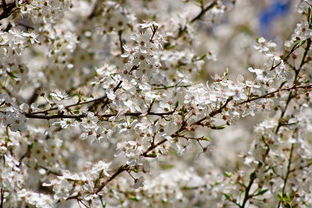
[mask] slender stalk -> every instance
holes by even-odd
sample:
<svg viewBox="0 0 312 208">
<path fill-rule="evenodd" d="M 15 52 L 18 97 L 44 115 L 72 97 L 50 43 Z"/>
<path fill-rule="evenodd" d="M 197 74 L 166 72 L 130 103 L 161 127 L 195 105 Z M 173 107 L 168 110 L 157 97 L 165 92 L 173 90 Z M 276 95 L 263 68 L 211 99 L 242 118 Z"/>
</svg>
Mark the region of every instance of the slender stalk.
<svg viewBox="0 0 312 208">
<path fill-rule="evenodd" d="M 94 103 L 97 103 L 103 100 L 107 99 L 107 95 L 103 95 L 105 96 L 102 96 L 98 98 L 92 99 L 88 101 L 80 102 L 77 103 L 64 106 L 65 109 L 68 109 L 69 108 L 78 106 L 83 105 Z M 34 112 L 31 113 L 32 115 L 37 114 L 45 114 L 49 112 L 50 111 L 58 110 L 58 108 L 57 107 L 53 107 L 51 108 L 46 110 Z M 121 85 L 123 81 L 119 81 L 119 82 L 115 88 L 113 90 L 114 92 L 121 87 Z"/>
<path fill-rule="evenodd" d="M 283 180 L 282 194 L 281 192 L 282 197 L 284 197 L 287 184 L 288 179 L 291 172 L 290 172 L 292 161 L 293 152 L 294 148 L 294 144 L 292 144 L 291 147 L 289 156 L 288 161 L 287 169 L 286 174 Z M 282 202 L 283 201 L 279 201 L 278 206 L 277 204 L 277 208 L 279 208 Z"/>
<path fill-rule="evenodd" d="M 124 54 L 123 40 L 122 37 L 122 30 L 120 30 L 118 31 L 119 41 L 121 54 Z"/>
<path fill-rule="evenodd" d="M 200 19 L 201 17 L 205 15 L 205 13 L 211 9 L 216 5 L 217 5 L 217 1 L 214 1 L 210 3 L 205 7 L 201 9 L 200 13 L 191 20 L 190 23 L 192 23 Z"/>
<path fill-rule="evenodd" d="M 69 115 L 62 114 L 50 115 L 41 115 L 30 113 L 24 113 L 24 114 L 27 118 L 36 119 L 44 119 L 48 120 L 53 119 L 79 119 L 87 117 L 87 114 Z M 170 111 L 168 112 L 131 112 L 123 114 L 122 116 L 129 116 L 138 117 L 144 115 L 151 115 L 158 116 L 162 117 L 167 115 L 171 115 L 176 111 Z M 112 114 L 107 114 L 99 115 L 98 117 L 104 118 L 108 118 L 117 116 L 119 114 L 115 113 L 110 113 Z"/>
<path fill-rule="evenodd" d="M 120 166 L 118 170 L 110 177 L 103 183 L 101 185 L 98 189 L 99 190 L 95 191 L 95 194 L 97 194 L 110 182 L 118 176 L 125 171 L 126 171 L 130 168 L 129 167 L 128 165 L 124 165 Z"/>
<path fill-rule="evenodd" d="M 3 208 L 4 206 L 4 189 L 2 188 L 0 188 L 0 208 Z"/>
</svg>

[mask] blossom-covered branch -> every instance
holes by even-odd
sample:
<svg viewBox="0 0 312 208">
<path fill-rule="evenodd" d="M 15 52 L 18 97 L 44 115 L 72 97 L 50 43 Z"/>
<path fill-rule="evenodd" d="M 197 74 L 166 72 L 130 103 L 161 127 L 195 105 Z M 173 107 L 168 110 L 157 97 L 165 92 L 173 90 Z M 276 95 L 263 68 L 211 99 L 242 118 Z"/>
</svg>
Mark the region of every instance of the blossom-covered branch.
<svg viewBox="0 0 312 208">
<path fill-rule="evenodd" d="M 311 180 L 312 84 L 311 80 L 312 40 L 312 1 L 287 1 L 287 15 L 279 18 L 279 25 L 273 23 L 264 33 L 279 43 L 260 36 L 263 28 L 258 28 L 258 14 L 262 12 L 257 2 L 220 0 L 152 1 L 109 0 L 105 1 L 71 0 L 0 0 L 0 207 L 120 207 L 277 207 L 312 207 Z M 296 9 L 300 14 L 295 16 Z"/>
</svg>

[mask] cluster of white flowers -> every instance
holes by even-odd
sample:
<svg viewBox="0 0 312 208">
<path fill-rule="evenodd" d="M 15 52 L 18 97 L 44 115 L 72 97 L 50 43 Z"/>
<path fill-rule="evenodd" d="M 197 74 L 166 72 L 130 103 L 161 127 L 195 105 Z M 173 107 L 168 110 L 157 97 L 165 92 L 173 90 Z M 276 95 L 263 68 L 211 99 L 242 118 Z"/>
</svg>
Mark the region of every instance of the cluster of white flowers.
<svg viewBox="0 0 312 208">
<path fill-rule="evenodd" d="M 24 0 L 16 1 L 2 0 L 0 4 L 0 100 L 0 208 L 13 207 L 229 207 L 245 208 L 250 207 L 312 207 L 311 173 L 312 89 L 312 74 L 310 70 L 312 58 L 312 1 L 294 1 L 298 6 L 301 17 L 287 18 L 292 25 L 297 24 L 292 35 L 281 37 L 285 46 L 255 35 L 255 6 L 240 0 L 198 0 L 194 1 L 96 0 Z M 239 134 L 232 128 L 240 128 Z M 217 74 L 212 76 L 212 72 L 217 70 Z"/>
</svg>

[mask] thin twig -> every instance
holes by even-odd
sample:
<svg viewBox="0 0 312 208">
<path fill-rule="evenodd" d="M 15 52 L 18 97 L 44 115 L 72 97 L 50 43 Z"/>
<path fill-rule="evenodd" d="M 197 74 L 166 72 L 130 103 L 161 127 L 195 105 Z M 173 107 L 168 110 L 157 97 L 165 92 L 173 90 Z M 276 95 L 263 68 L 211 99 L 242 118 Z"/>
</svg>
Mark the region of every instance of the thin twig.
<svg viewBox="0 0 312 208">
<path fill-rule="evenodd" d="M 4 189 L 2 188 L 0 188 L 0 208 L 3 208 L 4 204 Z"/>
<path fill-rule="evenodd" d="M 96 103 L 101 101 L 105 99 L 107 99 L 107 95 L 105 93 L 105 95 L 98 98 L 92 99 L 88 101 L 83 102 L 79 102 L 77 103 L 64 106 L 65 109 L 68 109 L 69 108 L 78 106 L 92 103 Z M 34 112 L 31 113 L 32 115 L 37 114 L 45 114 L 49 112 L 50 111 L 58 110 L 58 107 L 53 107 L 51 108 L 46 110 Z M 119 83 L 117 85 L 113 90 L 114 92 L 118 90 L 116 89 L 119 89 L 123 81 L 119 81 Z"/>
<path fill-rule="evenodd" d="M 110 182 L 119 175 L 125 171 L 126 171 L 130 168 L 129 167 L 128 165 L 124 165 L 120 166 L 118 170 L 110 177 L 103 183 L 102 184 L 98 189 L 96 192 L 95 190 L 95 194 L 97 194 Z"/>
<path fill-rule="evenodd" d="M 204 15 L 205 15 L 205 13 L 211 9 L 216 5 L 218 4 L 216 3 L 218 2 L 214 1 L 212 2 L 207 6 L 206 7 L 201 9 L 200 13 L 191 20 L 190 23 L 192 23 L 198 20 Z"/>
<path fill-rule="evenodd" d="M 24 113 L 24 114 L 27 118 L 36 119 L 47 119 L 45 120 L 54 119 L 78 119 L 87 117 L 87 114 L 69 115 L 65 114 L 47 115 L 41 115 L 30 113 Z M 162 117 L 167 115 L 171 115 L 176 111 L 160 112 L 150 112 L 146 111 L 148 112 L 129 112 L 122 115 L 120 116 L 129 116 L 138 117 L 144 115 L 151 115 L 158 116 Z M 112 113 L 108 114 L 98 115 L 98 117 L 104 118 L 108 118 L 118 116 L 118 113 Z"/>
<path fill-rule="evenodd" d="M 4 0 L 2 0 L 2 13 L 0 15 L 0 20 L 1 20 L 8 17 L 14 12 L 16 8 L 16 4 L 15 1 L 14 1 L 10 3 L 6 3 L 6 1 Z"/>
<path fill-rule="evenodd" d="M 284 197 L 287 184 L 287 183 L 289 176 L 290 172 L 291 174 L 290 170 L 292 162 L 293 151 L 294 149 L 294 144 L 291 144 L 290 154 L 289 155 L 287 168 L 286 175 L 283 180 L 282 194 L 281 192 L 282 197 Z M 280 200 L 277 206 L 277 208 L 279 208 L 282 201 Z"/>
<path fill-rule="evenodd" d="M 119 38 L 120 48 L 121 54 L 124 54 L 123 40 L 122 37 L 122 30 L 119 30 L 118 33 Z"/>
<path fill-rule="evenodd" d="M 235 104 L 235 106 L 241 105 L 247 103 L 261 99 L 270 97 L 274 96 L 274 94 L 279 92 L 282 91 L 289 91 L 297 89 L 308 89 L 312 88 L 312 83 L 311 85 L 301 86 L 295 86 L 288 88 L 277 89 L 277 90 L 267 93 L 263 95 L 252 98 L 250 98 L 242 102 L 238 103 Z"/>
</svg>

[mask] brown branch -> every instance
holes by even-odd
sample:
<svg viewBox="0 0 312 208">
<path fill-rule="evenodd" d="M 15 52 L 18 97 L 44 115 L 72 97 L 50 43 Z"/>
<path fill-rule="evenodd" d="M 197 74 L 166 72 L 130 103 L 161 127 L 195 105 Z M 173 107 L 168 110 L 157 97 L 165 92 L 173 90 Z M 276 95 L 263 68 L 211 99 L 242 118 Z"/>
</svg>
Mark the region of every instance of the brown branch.
<svg viewBox="0 0 312 208">
<path fill-rule="evenodd" d="M 253 196 L 249 194 L 249 193 L 254 182 L 256 178 L 256 174 L 258 170 L 262 165 L 260 162 L 259 164 L 256 168 L 250 175 L 250 180 L 246 188 L 245 194 L 243 202 L 243 204 L 239 207 L 244 208 L 248 200 Z M 127 165 L 123 165 L 109 178 L 95 191 L 96 194 L 100 192 L 105 186 L 115 178 L 125 171 L 129 170 L 129 166 Z M 165 139 L 162 139 L 162 140 L 158 142 L 155 144 L 153 143 L 146 151 L 141 154 L 141 156 L 148 157 L 156 157 L 153 155 L 148 154 L 157 147 L 163 144 L 169 140 Z M 212 112 L 208 115 L 212 117 L 222 112 L 222 111 L 228 104 L 232 99 L 232 97 L 229 97 L 225 103 L 217 109 Z M 284 90 L 288 90 L 302 88 L 312 88 L 312 84 L 308 86 L 296 86 L 289 88 L 281 89 Z M 177 134 L 180 132 L 184 130 L 186 126 L 184 124 L 184 127 L 180 128 L 178 131 L 171 135 L 172 136 L 179 136 L 184 137 L 182 136 Z M 192 125 L 200 125 L 202 121 L 203 121 L 208 118 L 206 117 L 203 118 L 191 124 Z M 268 155 L 270 149 L 268 146 L 267 149 L 265 153 L 263 161 L 265 161 L 267 155 Z M 132 117 L 134 115 L 138 116 L 139 113 L 132 113 Z M 152 112 L 149 112 L 150 114 L 155 114 Z M 76 198 L 79 196 L 75 196 L 72 198 Z M 167 112 L 167 114 L 171 113 L 172 112 Z M 290 171 L 290 167 L 289 165 L 289 169 Z M 131 114 L 130 112 L 128 115 Z M 158 113 L 154 113 L 157 114 L 160 114 Z M 109 114 L 106 115 L 109 116 Z"/>
<path fill-rule="evenodd" d="M 288 179 L 291 172 L 290 171 L 291 166 L 292 162 L 293 151 L 294 149 L 294 144 L 291 144 L 290 154 L 289 155 L 287 168 L 286 175 L 283 180 L 282 194 L 281 192 L 282 197 L 284 197 L 287 184 Z M 281 203 L 283 202 L 280 200 L 277 206 L 277 208 L 279 208 Z"/>
<path fill-rule="evenodd" d="M 178 137 L 185 138 L 183 139 L 190 140 L 203 141 L 207 141 L 208 139 L 203 136 L 204 137 L 191 137 L 183 135 L 175 135 Z"/>
<path fill-rule="evenodd" d="M 305 60 L 311 45 L 311 41 L 310 37 L 307 41 L 307 45 L 305 49 L 304 53 L 302 57 L 302 59 L 298 69 L 297 69 L 299 72 L 305 63 Z"/>
<path fill-rule="evenodd" d="M 88 17 L 89 20 L 90 18 L 90 20 L 97 16 L 101 11 L 101 7 L 99 10 L 99 4 L 101 0 L 97 0 L 95 3 L 92 11 Z"/>
<path fill-rule="evenodd" d="M 151 28 L 152 30 L 152 35 L 150 39 L 150 42 L 153 43 L 153 39 L 158 29 L 158 26 L 157 26 L 153 24 Z"/>
<path fill-rule="evenodd" d="M 14 1 L 10 3 L 6 3 L 6 1 L 4 0 L 2 0 L 2 4 L 1 5 L 2 9 L 2 13 L 0 15 L 0 20 L 1 20 L 10 16 L 15 10 L 16 6 L 15 1 Z"/>
<path fill-rule="evenodd" d="M 269 145 L 266 143 L 264 138 L 262 138 L 264 143 L 265 144 L 267 148 L 266 147 L 266 152 L 264 153 L 262 161 L 260 161 L 255 169 L 250 173 L 249 178 L 250 179 L 248 184 L 249 185 L 245 186 L 245 192 L 242 205 L 238 207 L 242 208 L 245 208 L 246 204 L 247 204 L 248 200 L 254 196 L 253 194 L 250 194 L 251 188 L 253 184 L 257 177 L 257 174 L 259 170 L 263 165 L 265 162 L 268 155 L 269 155 L 270 149 Z"/>
<path fill-rule="evenodd" d="M 224 104 L 217 109 L 209 113 L 209 115 L 204 117 L 201 119 L 197 121 L 190 125 L 202 125 L 201 123 L 208 118 L 213 117 L 218 114 L 222 112 L 222 111 L 228 104 L 233 98 L 234 97 L 229 97 Z"/>
<path fill-rule="evenodd" d="M 29 105 L 30 105 L 36 101 L 39 95 L 39 93 L 40 87 L 36 88 L 35 88 L 32 95 L 28 98 L 27 103 Z"/>
<path fill-rule="evenodd" d="M 212 1 L 214 2 L 210 2 L 210 4 L 209 4 L 205 7 L 203 7 L 202 5 L 201 10 L 194 18 L 189 21 L 190 25 L 191 24 L 195 22 L 201 18 L 201 17 L 205 15 L 205 13 L 209 11 L 211 9 L 216 5 L 217 5 L 217 1 Z M 180 37 L 185 33 L 187 29 L 186 24 L 184 27 L 180 27 L 178 33 L 178 35 L 174 38 L 177 39 Z"/>
<path fill-rule="evenodd" d="M 30 113 L 24 113 L 25 116 L 30 119 L 43 119 L 47 120 L 54 119 L 77 119 L 87 117 L 87 114 L 71 115 L 60 114 L 52 115 L 41 115 Z"/>
<path fill-rule="evenodd" d="M 295 77 L 294 75 L 293 85 L 295 86 L 299 77 L 300 72 L 304 64 L 306 57 L 307 54 L 310 48 L 311 44 L 311 39 L 308 39 L 307 42 L 307 44 L 305 48 L 304 54 L 303 54 L 301 62 L 297 70 L 295 70 Z M 279 119 L 277 127 L 275 132 L 278 133 L 279 129 L 282 127 L 283 123 L 283 118 L 286 113 L 286 112 L 288 108 L 289 104 L 293 97 L 293 93 L 294 92 L 290 91 L 288 97 L 286 101 L 286 104 L 281 113 L 280 119 Z"/>
<path fill-rule="evenodd" d="M 273 70 L 279 66 L 283 61 L 287 63 L 288 65 L 288 60 L 292 53 L 296 51 L 302 44 L 298 44 L 300 43 L 296 44 L 295 44 L 287 55 L 284 57 L 281 56 L 280 58 L 283 60 L 281 61 L 277 64 L 272 66 L 270 70 Z"/>
<path fill-rule="evenodd" d="M 150 156 L 149 156 L 149 152 L 150 152 L 154 149 L 167 141 L 167 139 L 164 139 L 155 144 L 152 144 L 145 152 L 140 155 L 146 157 L 152 157 Z"/>
<path fill-rule="evenodd" d="M 98 103 L 103 100 L 106 99 L 107 99 L 107 95 L 104 95 L 104 96 L 87 101 L 83 102 L 79 102 L 77 103 L 64 106 L 65 109 L 78 106 L 92 103 Z M 51 108 L 46 110 L 34 112 L 31 113 L 32 115 L 37 114 L 45 114 L 49 112 L 50 111 L 58 110 L 58 108 L 57 107 L 53 107 Z M 115 88 L 114 87 L 113 91 L 116 92 L 118 88 L 119 89 L 123 81 L 119 81 L 119 82 Z"/>
<path fill-rule="evenodd" d="M 250 179 L 248 180 L 250 180 L 247 187 L 246 188 L 243 201 L 242 205 L 239 207 L 244 208 L 247 202 L 250 198 L 251 195 L 249 193 L 252 186 L 256 178 L 256 171 L 253 171 L 250 175 Z"/>
<path fill-rule="evenodd" d="M 181 85 L 175 84 L 177 85 L 172 85 L 166 86 L 158 85 L 160 87 L 156 87 L 157 85 L 153 85 L 156 86 L 151 89 L 155 90 L 164 90 L 172 88 L 187 88 L 191 86 L 192 85 Z"/>
<path fill-rule="evenodd" d="M 206 6 L 207 7 L 201 9 L 200 13 L 191 20 L 190 23 L 192 23 L 198 20 L 203 16 L 205 15 L 205 13 L 211 9 L 216 5 L 217 5 L 217 1 L 212 1 L 214 2 L 210 2 L 210 4 Z"/>
<path fill-rule="evenodd" d="M 127 165 L 123 165 L 121 166 L 120 166 L 118 170 L 110 177 L 103 183 L 101 185 L 98 189 L 98 190 L 95 191 L 95 194 L 97 194 L 110 182 L 119 175 L 125 171 L 129 170 L 129 166 Z"/>
<path fill-rule="evenodd" d="M 0 188 L 0 208 L 3 208 L 4 206 L 4 188 Z"/>
<path fill-rule="evenodd" d="M 292 94 L 294 93 L 290 90 L 297 89 L 301 89 L 299 88 L 307 89 L 312 88 L 312 85 L 302 86 L 297 86 L 295 85 L 297 81 L 300 72 L 310 47 L 311 41 L 312 40 L 308 39 L 307 46 L 303 55 L 301 63 L 298 69 L 296 70 L 295 71 L 295 75 L 293 83 L 294 86 L 290 88 L 279 89 L 277 90 L 259 97 L 251 99 L 247 101 L 252 101 L 270 96 L 273 96 L 276 92 L 281 91 L 290 91 L 286 101 L 286 104 L 282 111 L 277 127 L 275 131 L 275 134 L 277 134 L 280 128 L 283 124 L 281 122 L 285 114 L 290 102 L 293 97 Z M 255 181 L 258 170 L 265 162 L 265 160 L 270 150 L 269 145 L 265 143 L 267 147 L 266 154 L 265 152 L 264 158 L 250 175 L 250 180 L 248 185 L 245 190 L 245 193 L 242 205 L 241 204 L 240 208 L 245 208 L 246 205 L 249 199 L 253 197 L 254 196 L 249 194 L 251 187 Z M 290 174 L 291 162 L 293 151 L 294 146 L 292 144 L 289 157 L 286 176 L 283 179 L 282 197 L 283 195 L 284 197 L 287 182 L 289 174 Z M 281 202 L 280 200 L 277 207 L 280 207 Z M 246 101 L 245 102 L 239 103 L 238 104 L 238 105 L 246 103 Z M 293 46 L 293 50 L 290 54 L 295 50 Z"/>
<path fill-rule="evenodd" d="M 190 124 L 191 126 L 196 125 L 202 125 L 202 122 L 208 118 L 213 117 L 218 114 L 222 113 L 222 111 L 228 104 L 232 99 L 232 97 L 229 97 L 225 103 L 217 109 L 211 112 L 210 113 L 209 115 L 199 120 L 194 122 L 195 123 Z M 155 144 L 151 144 L 151 145 L 144 153 L 140 154 L 145 157 L 155 157 L 154 155 L 150 156 L 149 153 L 157 147 L 161 145 L 167 141 L 167 139 L 164 139 Z M 268 95 L 269 94 L 271 95 L 277 92 L 274 91 L 265 95 L 255 98 L 248 100 L 237 104 L 235 105 L 240 105 L 246 103 L 246 102 L 250 102 L 258 99 L 267 97 Z M 302 88 L 304 89 L 308 88 L 312 88 L 312 85 L 309 85 L 305 86 L 294 86 L 290 88 L 279 89 L 282 90 L 290 90 Z M 180 129 L 171 135 L 169 136 L 177 137 L 181 131 L 185 130 L 186 126 L 187 125 L 183 125 Z M 253 180 L 251 180 L 251 185 L 253 182 Z M 268 154 L 268 153 L 269 152 L 265 153 Z M 247 202 L 246 200 L 245 204 Z"/>
<path fill-rule="evenodd" d="M 232 97 L 229 97 L 225 103 L 219 108 L 213 111 L 207 116 L 191 124 L 190 125 L 190 126 L 197 125 L 201 125 L 201 122 L 208 118 L 208 117 L 212 117 L 222 112 L 222 111 L 228 104 L 232 99 Z M 167 141 L 169 141 L 166 139 L 164 139 L 155 144 L 151 144 L 151 145 L 145 152 L 141 154 L 141 156 L 148 157 L 156 157 L 154 156 L 150 156 L 149 153 L 157 147 L 166 142 Z M 178 134 L 183 131 L 184 131 L 187 125 L 185 122 L 184 122 L 182 126 L 174 133 L 169 136 L 174 137 L 180 137 L 178 136 L 184 137 Z"/>
<path fill-rule="evenodd" d="M 123 40 L 122 37 L 122 30 L 119 30 L 118 33 L 119 38 L 120 48 L 121 54 L 124 54 Z"/>
<path fill-rule="evenodd" d="M 282 91 L 288 91 L 296 89 L 308 89 L 312 88 L 312 85 L 308 85 L 304 86 L 294 86 L 289 88 L 285 88 L 279 89 L 276 90 L 260 96 L 248 99 L 242 102 L 238 103 L 235 104 L 235 106 L 241 105 L 247 103 L 254 101 L 259 99 L 266 98 L 274 96 L 274 94 L 279 92 Z"/>
<path fill-rule="evenodd" d="M 27 118 L 36 119 L 47 119 L 45 120 L 53 119 L 78 119 L 87 117 L 87 114 L 69 115 L 64 114 L 46 115 L 40 115 L 32 113 L 24 113 L 24 114 Z M 151 115 L 158 116 L 162 117 L 168 115 L 172 115 L 175 111 L 174 109 L 173 111 L 165 112 L 129 112 L 122 115 L 123 116 L 129 116 L 138 117 L 142 115 Z M 107 114 L 99 115 L 99 117 L 104 118 L 108 118 L 113 117 L 118 115 L 118 113 L 110 113 L 112 114 Z"/>
<path fill-rule="evenodd" d="M 282 197 L 284 197 L 288 179 L 289 178 L 290 170 L 292 162 L 292 158 L 294 149 L 294 144 L 292 144 L 291 147 L 289 156 L 288 161 L 286 176 L 283 178 L 283 182 L 282 193 L 281 192 Z M 297 80 L 298 80 L 299 74 L 303 67 L 305 63 L 305 60 L 311 45 L 311 40 L 310 38 L 307 40 L 307 44 L 299 66 L 297 70 L 295 71 L 295 75 L 293 83 L 296 84 Z M 278 125 L 276 129 L 276 132 L 277 134 L 279 130 L 282 125 L 283 125 L 282 120 L 285 114 L 290 102 L 293 97 L 292 95 L 292 91 L 291 91 L 286 102 L 286 105 L 282 112 L 279 120 Z M 280 200 L 278 203 L 277 208 L 279 208 L 281 204 L 283 201 Z"/>
<path fill-rule="evenodd" d="M 81 102 L 76 103 L 68 105 L 65 106 L 65 109 L 78 106 L 88 104 L 95 102 L 101 101 L 102 100 L 108 97 L 106 96 L 108 95 L 104 95 L 104 96 L 90 100 L 89 101 Z M 50 111 L 58 110 L 58 107 L 52 107 L 52 108 L 45 110 L 33 112 L 31 113 L 32 115 L 37 114 L 44 114 L 49 112 Z"/>
</svg>

